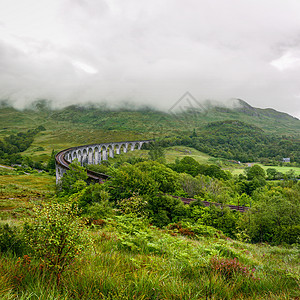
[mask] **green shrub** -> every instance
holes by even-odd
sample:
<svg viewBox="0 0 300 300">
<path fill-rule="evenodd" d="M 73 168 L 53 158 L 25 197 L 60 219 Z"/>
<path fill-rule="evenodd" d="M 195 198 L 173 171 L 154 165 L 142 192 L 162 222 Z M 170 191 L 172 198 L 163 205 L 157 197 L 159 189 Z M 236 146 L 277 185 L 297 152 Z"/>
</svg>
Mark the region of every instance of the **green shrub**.
<svg viewBox="0 0 300 300">
<path fill-rule="evenodd" d="M 177 223 L 173 223 L 168 225 L 167 229 L 173 233 L 178 234 L 190 237 L 190 238 L 205 237 L 219 237 L 224 234 L 220 231 L 210 226 L 208 226 L 201 224 L 185 222 L 179 222 Z"/>
<path fill-rule="evenodd" d="M 75 161 L 69 165 L 70 169 L 66 171 L 66 172 L 63 176 L 58 186 L 59 194 L 66 195 L 70 195 L 76 193 L 81 190 L 86 186 L 85 181 L 86 181 L 88 177 L 85 168 L 81 167 L 79 163 Z"/>
<path fill-rule="evenodd" d="M 212 205 L 208 207 L 203 207 L 200 201 L 199 203 L 193 203 L 189 206 L 188 210 L 188 214 L 190 219 L 195 221 L 200 224 L 206 225 L 207 226 L 211 226 L 221 231 L 226 235 L 231 237 L 235 237 L 236 233 L 237 223 L 240 217 L 241 213 L 237 212 L 238 211 L 231 210 L 227 207 L 219 207 Z"/>
<path fill-rule="evenodd" d="M 115 221 L 112 225 L 116 227 L 118 233 L 118 237 L 119 243 L 116 245 L 121 248 L 130 250 L 134 252 L 142 251 L 147 253 L 155 251 L 152 243 L 153 239 L 153 233 L 149 228 L 149 224 L 147 220 L 143 219 L 133 216 L 115 216 L 116 224 Z"/>
<path fill-rule="evenodd" d="M 4 252 L 11 251 L 15 253 L 16 255 L 20 255 L 22 254 L 25 247 L 25 243 L 24 242 L 23 237 L 17 228 L 18 227 L 10 226 L 7 224 L 1 224 L 0 227 L 0 252 Z"/>
<path fill-rule="evenodd" d="M 293 225 L 289 226 L 285 226 L 277 227 L 274 231 L 274 242 L 277 244 L 285 243 L 288 244 L 292 244 L 299 243 L 300 241 L 300 225 Z"/>
<path fill-rule="evenodd" d="M 149 213 L 147 209 L 148 207 L 148 203 L 143 197 L 138 195 L 139 194 L 133 194 L 133 196 L 129 198 L 120 200 L 118 203 L 118 209 L 119 207 L 121 213 L 128 215 L 132 214 L 138 217 L 142 217 L 144 218 L 148 217 Z"/>
<path fill-rule="evenodd" d="M 159 227 L 163 227 L 172 222 L 177 222 L 181 220 L 187 216 L 187 206 L 185 206 L 181 200 L 170 196 L 164 195 L 156 195 L 158 196 L 150 197 L 148 199 L 150 216 L 153 224 Z"/>
<path fill-rule="evenodd" d="M 109 201 L 110 195 L 105 189 L 105 185 L 95 184 L 84 188 L 71 199 L 78 203 L 78 207 L 81 211 L 82 215 L 93 219 L 97 219 L 107 217 L 112 215 L 112 207 Z"/>
<path fill-rule="evenodd" d="M 43 207 L 35 207 L 34 212 L 34 217 L 31 223 L 25 224 L 24 229 L 25 235 L 25 239 L 30 247 L 33 257 L 40 258 L 46 269 L 49 269 L 57 277 L 57 283 L 59 283 L 61 276 L 65 269 L 69 267 L 72 262 L 81 252 L 88 239 L 83 227 L 81 224 L 76 207 L 71 208 L 71 204 L 54 204 L 48 204 Z"/>
</svg>

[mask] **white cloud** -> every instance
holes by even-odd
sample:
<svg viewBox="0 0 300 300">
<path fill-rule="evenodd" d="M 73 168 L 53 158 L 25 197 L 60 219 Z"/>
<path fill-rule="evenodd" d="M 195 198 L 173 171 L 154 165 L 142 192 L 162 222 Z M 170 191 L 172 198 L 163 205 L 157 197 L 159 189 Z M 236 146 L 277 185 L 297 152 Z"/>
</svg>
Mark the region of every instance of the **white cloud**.
<svg viewBox="0 0 300 300">
<path fill-rule="evenodd" d="M 281 71 L 298 68 L 300 67 L 300 58 L 295 56 L 289 51 L 283 55 L 279 58 L 275 60 L 271 61 L 271 65 Z"/>
<path fill-rule="evenodd" d="M 73 61 L 72 64 L 77 68 L 89 74 L 94 74 L 98 73 L 98 70 L 89 65 L 86 64 L 78 61 Z"/>
<path fill-rule="evenodd" d="M 140 0 L 46 0 L 42 1 L 28 0 L 22 2 L 15 0 L 1 0 L 0 5 L 0 98 L 10 98 L 20 106 L 38 98 L 50 98 L 60 105 L 88 101 L 99 102 L 103 100 L 114 102 L 129 100 L 137 103 L 151 104 L 167 110 L 187 89 L 198 99 L 207 99 L 226 100 L 233 97 L 242 98 L 254 106 L 271 107 L 294 114 L 300 110 L 299 99 L 294 96 L 300 93 L 298 81 L 300 74 L 299 62 L 300 54 L 300 20 L 298 16 L 300 2 L 295 0 L 254 0 L 250 1 L 222 0 L 199 1 L 195 0 L 182 1 L 178 0 L 152 1 Z"/>
</svg>

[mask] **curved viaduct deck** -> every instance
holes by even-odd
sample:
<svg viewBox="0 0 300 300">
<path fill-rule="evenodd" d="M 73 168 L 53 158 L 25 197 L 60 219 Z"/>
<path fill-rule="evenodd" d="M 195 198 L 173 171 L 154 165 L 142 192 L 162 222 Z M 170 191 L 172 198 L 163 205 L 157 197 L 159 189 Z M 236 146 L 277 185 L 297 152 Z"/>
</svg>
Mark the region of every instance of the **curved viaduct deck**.
<svg viewBox="0 0 300 300">
<path fill-rule="evenodd" d="M 59 152 L 56 156 L 56 183 L 58 183 L 61 178 L 66 171 L 69 170 L 69 166 L 70 162 L 65 159 L 64 157 L 67 151 L 73 148 L 71 148 Z M 109 178 L 109 176 L 105 174 L 99 173 L 89 170 L 87 170 L 87 176 L 93 180 L 101 182 Z"/>
<path fill-rule="evenodd" d="M 143 140 L 139 141 L 131 141 L 119 142 L 105 143 L 86 145 L 69 148 L 61 151 L 55 156 L 56 162 L 56 184 L 60 181 L 63 175 L 69 169 L 69 165 L 73 160 L 78 160 L 81 165 L 88 164 L 99 164 L 103 161 L 107 160 L 109 156 L 110 157 L 114 157 L 115 154 L 119 154 L 122 152 L 126 153 L 129 151 L 140 150 L 143 144 L 148 143 L 154 140 Z M 95 172 L 87 169 L 87 176 L 93 180 L 101 182 L 109 177 L 108 175 Z"/>
</svg>

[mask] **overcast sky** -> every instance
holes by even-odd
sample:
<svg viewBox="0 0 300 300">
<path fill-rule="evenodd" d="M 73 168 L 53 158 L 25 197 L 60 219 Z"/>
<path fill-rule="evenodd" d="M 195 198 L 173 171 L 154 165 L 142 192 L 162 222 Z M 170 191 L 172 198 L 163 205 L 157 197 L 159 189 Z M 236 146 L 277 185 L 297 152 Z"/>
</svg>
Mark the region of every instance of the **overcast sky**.
<svg viewBox="0 0 300 300">
<path fill-rule="evenodd" d="M 168 110 L 187 90 L 199 100 L 211 99 L 222 101 L 232 98 L 241 98 L 253 106 L 265 108 L 270 107 L 300 117 L 300 0 L 125 0 L 0 0 L 0 98 L 12 100 L 16 107 L 22 107 L 31 101 L 41 98 L 52 99 L 56 105 L 68 105 L 72 103 L 105 101 L 112 103 L 127 101 L 155 106 Z"/>
</svg>

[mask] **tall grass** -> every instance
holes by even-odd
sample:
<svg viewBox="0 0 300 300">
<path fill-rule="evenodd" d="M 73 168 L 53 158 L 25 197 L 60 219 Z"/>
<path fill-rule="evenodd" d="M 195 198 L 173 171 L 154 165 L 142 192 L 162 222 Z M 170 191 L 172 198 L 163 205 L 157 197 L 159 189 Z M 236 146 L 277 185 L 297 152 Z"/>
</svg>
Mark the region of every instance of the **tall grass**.
<svg viewBox="0 0 300 300">
<path fill-rule="evenodd" d="M 143 242 L 132 230 L 131 238 L 127 241 L 143 246 L 131 247 L 124 242 L 124 222 L 119 226 L 122 219 L 107 221 L 105 228 L 96 228 L 91 231 L 94 242 L 93 247 L 85 251 L 77 261 L 69 267 L 58 287 L 53 276 L 46 270 L 40 267 L 40 262 L 26 256 L 19 259 L 14 255 L 9 253 L 1 254 L 0 261 L 0 299 L 7 299 L 291 299 L 299 297 L 299 249 L 295 248 L 288 249 L 279 247 L 271 247 L 267 245 L 251 245 L 226 239 L 206 238 L 190 239 L 179 236 L 171 236 L 169 232 L 151 227 L 147 227 L 138 229 L 145 234 Z M 217 270 L 211 260 L 230 261 L 234 255 L 239 263 L 241 271 L 244 267 L 254 270 L 252 277 L 240 271 L 233 270 L 230 276 Z M 284 257 L 289 257 L 283 264 Z"/>
</svg>

